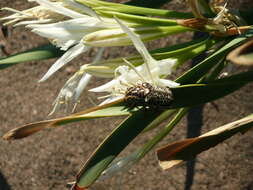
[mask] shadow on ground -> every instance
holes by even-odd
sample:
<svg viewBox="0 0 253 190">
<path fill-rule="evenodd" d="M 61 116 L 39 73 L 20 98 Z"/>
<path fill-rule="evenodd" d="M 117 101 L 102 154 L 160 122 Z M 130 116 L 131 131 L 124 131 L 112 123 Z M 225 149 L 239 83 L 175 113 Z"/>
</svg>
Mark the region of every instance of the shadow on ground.
<svg viewBox="0 0 253 190">
<path fill-rule="evenodd" d="M 6 179 L 1 172 L 0 170 L 0 189 L 3 190 L 11 190 L 11 189 Z"/>
</svg>

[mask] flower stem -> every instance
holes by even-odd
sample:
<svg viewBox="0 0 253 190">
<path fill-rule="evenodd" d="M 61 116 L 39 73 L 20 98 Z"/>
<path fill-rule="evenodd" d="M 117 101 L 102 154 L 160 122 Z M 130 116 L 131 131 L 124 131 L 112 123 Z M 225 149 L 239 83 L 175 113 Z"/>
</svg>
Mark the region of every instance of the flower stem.
<svg viewBox="0 0 253 190">
<path fill-rule="evenodd" d="M 180 108 L 175 116 L 163 130 L 150 141 L 143 146 L 140 150 L 138 156 L 138 158 L 139 160 L 143 158 L 146 154 L 147 153 L 158 143 L 168 134 L 169 134 L 171 130 L 175 127 L 187 112 L 190 109 L 188 108 Z"/>
<path fill-rule="evenodd" d="M 87 6 L 89 6 L 96 11 L 102 11 L 100 10 L 109 11 L 114 11 L 123 13 L 134 14 L 144 15 L 157 16 L 173 18 L 180 18 L 182 19 L 191 18 L 193 17 L 192 13 L 184 12 L 179 12 L 170 10 L 166 10 L 150 8 L 141 7 L 123 4 L 109 2 L 94 0 L 75 0 L 78 2 Z"/>
</svg>

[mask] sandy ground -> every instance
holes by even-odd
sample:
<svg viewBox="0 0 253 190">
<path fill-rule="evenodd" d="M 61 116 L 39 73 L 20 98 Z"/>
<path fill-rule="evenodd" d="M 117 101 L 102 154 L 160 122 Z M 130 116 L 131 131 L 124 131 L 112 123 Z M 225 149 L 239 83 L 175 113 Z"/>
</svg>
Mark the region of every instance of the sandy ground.
<svg viewBox="0 0 253 190">
<path fill-rule="evenodd" d="M 57 128 L 44 131 L 25 139 L 11 142 L 0 139 L 0 190 L 59 190 L 68 189 L 65 184 L 74 180 L 75 175 L 83 163 L 98 145 L 123 118 L 111 118 L 94 120 L 76 123 Z M 128 172 L 122 175 L 118 175 L 111 179 L 97 183 L 90 189 L 97 190 L 176 190 L 189 189 L 196 190 L 205 189 L 212 190 L 216 189 L 223 190 L 253 190 L 253 141 L 252 130 L 243 135 L 237 135 L 218 146 L 202 154 L 197 158 L 194 170 L 192 163 L 185 164 L 168 171 L 162 171 L 158 166 L 154 151 L 150 152 L 142 161 Z M 83 55 L 73 61 L 47 81 L 41 84 L 37 82 L 54 62 L 53 60 L 24 63 L 1 71 L 0 80 L 1 89 L 0 94 L 0 136 L 9 130 L 23 124 L 50 118 L 48 114 L 52 108 L 51 104 L 66 80 L 77 70 L 79 65 L 89 62 L 96 52 L 94 51 Z M 183 119 L 171 134 L 162 141 L 159 145 L 185 138 L 187 134 L 196 135 L 199 131 L 203 133 L 228 122 L 233 121 L 253 112 L 252 92 L 253 84 L 249 84 L 237 92 L 215 102 L 219 107 L 219 112 L 210 104 L 194 109 L 188 117 Z M 26 29 L 9 27 L 7 41 L 3 43 L 7 51 L 12 54 L 21 51 L 46 43 L 47 41 L 33 34 Z M 156 129 L 151 132 L 144 134 L 134 141 L 122 154 L 125 155 L 139 147 L 160 131 Z M 188 34 L 182 34 L 175 38 L 169 38 L 155 43 L 161 46 L 173 44 L 188 40 L 192 37 Z M 26 1 L 16 0 L 0 1 L 0 7 L 8 6 L 14 8 L 24 9 L 29 6 Z M 93 95 L 85 92 L 77 109 L 79 111 L 92 106 L 91 100 L 98 102 Z M 125 55 L 134 52 L 134 48 L 123 48 L 119 49 L 113 48 L 105 52 L 104 58 L 118 56 L 122 51 Z M 88 89 L 106 81 L 101 79 L 96 79 L 91 82 Z M 202 129 L 197 125 L 203 121 Z M 194 175 L 193 184 L 189 186 Z M 64 113 L 51 116 L 56 117 Z M 1 12 L 0 17 L 5 14 Z"/>
</svg>

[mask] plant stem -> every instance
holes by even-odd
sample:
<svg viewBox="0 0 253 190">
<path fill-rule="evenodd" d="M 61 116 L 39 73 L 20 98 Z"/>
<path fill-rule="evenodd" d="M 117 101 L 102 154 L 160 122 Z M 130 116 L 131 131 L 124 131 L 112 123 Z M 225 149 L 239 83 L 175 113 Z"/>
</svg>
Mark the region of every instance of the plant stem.
<svg viewBox="0 0 253 190">
<path fill-rule="evenodd" d="M 175 116 L 169 123 L 170 124 L 166 125 L 164 129 L 150 141 L 143 146 L 140 150 L 138 156 L 138 160 L 139 160 L 145 156 L 146 154 L 147 153 L 158 143 L 173 129 L 187 112 L 190 109 L 188 108 L 183 108 L 179 109 L 177 114 Z"/>
</svg>

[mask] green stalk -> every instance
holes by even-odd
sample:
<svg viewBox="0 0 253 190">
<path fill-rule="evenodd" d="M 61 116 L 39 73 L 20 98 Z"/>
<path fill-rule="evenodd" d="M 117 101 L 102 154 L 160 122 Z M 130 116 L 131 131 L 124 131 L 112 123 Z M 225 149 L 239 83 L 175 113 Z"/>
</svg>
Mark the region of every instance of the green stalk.
<svg viewBox="0 0 253 190">
<path fill-rule="evenodd" d="M 198 0 L 198 2 L 201 6 L 202 7 L 204 12 L 203 13 L 205 17 L 214 17 L 215 15 L 213 11 L 211 9 L 208 3 L 207 4 L 207 0 Z"/>
<path fill-rule="evenodd" d="M 182 65 L 184 63 L 188 60 L 198 55 L 204 51 L 208 49 L 221 40 L 217 39 L 207 38 L 201 38 L 199 39 L 184 43 L 166 47 L 150 51 L 152 57 L 158 60 L 171 58 L 172 59 L 177 59 L 177 62 L 174 68 L 175 69 Z M 125 62 L 121 59 L 123 58 L 115 58 L 113 59 L 112 59 L 101 61 L 95 64 L 88 64 L 85 68 L 85 72 L 89 73 L 98 77 L 110 78 L 114 76 L 114 69 L 121 65 L 125 65 Z M 138 55 L 133 55 L 125 58 L 126 59 L 131 62 L 134 66 L 138 66 L 142 64 L 143 64 L 143 59 Z"/>
<path fill-rule="evenodd" d="M 184 19 L 191 18 L 194 16 L 190 13 L 178 12 L 176 11 L 166 10 L 150 8 L 141 7 L 130 5 L 115 3 L 102 1 L 92 0 L 74 0 L 76 1 L 87 6 L 90 6 L 93 10 L 98 11 L 104 10 L 105 11 L 114 11 L 124 13 L 133 14 L 146 15 L 153 16 L 157 16 L 166 17 Z"/>
<path fill-rule="evenodd" d="M 132 45 L 132 42 L 125 32 L 124 34 L 120 29 L 103 29 L 105 30 L 100 30 L 86 35 L 83 39 L 83 42 L 88 45 L 95 47 L 106 47 L 119 46 L 123 46 Z M 140 35 L 140 38 L 144 41 L 148 41 L 157 39 L 170 35 L 184 32 L 188 31 L 192 31 L 192 29 L 178 25 L 176 26 L 165 26 L 157 27 L 159 26 L 142 27 L 134 28 L 134 32 L 139 35 Z"/>
<path fill-rule="evenodd" d="M 167 110 L 162 113 L 151 122 L 143 131 L 143 133 L 153 129 L 156 127 L 157 127 L 164 121 L 170 118 L 171 116 L 177 112 L 177 110 L 173 109 L 169 109 L 171 110 Z"/>
<path fill-rule="evenodd" d="M 225 60 L 225 55 L 222 59 L 221 57 L 220 63 L 217 65 L 215 67 L 211 73 L 206 75 L 203 80 L 205 82 L 206 80 L 206 82 L 214 80 L 219 76 L 221 72 L 225 67 L 227 64 Z"/>
<path fill-rule="evenodd" d="M 142 7 L 157 8 L 158 8 L 163 5 L 170 2 L 171 1 L 173 0 L 154 0 L 156 1 L 152 0 L 131 0 L 127 2 L 124 4 L 131 5 Z"/>
<path fill-rule="evenodd" d="M 169 10 L 156 9 L 139 7 L 127 6 L 125 4 L 123 8 L 123 6 L 116 9 L 110 8 L 112 7 L 102 7 L 94 8 L 94 10 L 99 12 L 103 10 L 106 11 L 117 11 L 122 13 L 133 14 L 143 15 L 150 16 L 158 16 L 166 18 L 184 19 L 188 19 L 193 17 L 192 13 L 184 12 L 180 12 Z"/>
<path fill-rule="evenodd" d="M 142 25 L 146 25 L 150 26 L 154 25 L 159 26 L 174 26 L 178 25 L 176 20 L 160 18 L 150 17 L 145 16 L 128 14 L 117 11 L 107 11 L 103 8 L 100 12 L 99 10 L 99 14 L 103 15 L 101 16 L 112 18 L 116 16 L 118 18 L 123 20 L 128 21 L 131 23 L 138 23 Z"/>
<path fill-rule="evenodd" d="M 180 120 L 183 118 L 190 108 L 180 108 L 174 118 L 167 124 L 163 130 L 150 141 L 143 146 L 139 151 L 136 162 L 141 159 L 158 143 L 166 136 L 167 136 Z M 205 78 L 200 79 L 197 83 L 200 83 L 204 81 L 209 81 L 218 77 L 220 73 L 225 66 L 224 59 L 222 59 L 220 63 L 215 68 L 211 73 L 210 75 Z M 157 117 L 161 119 L 161 120 L 165 118 L 164 117 L 166 114 L 163 113 Z M 168 111 L 175 111 L 177 110 L 168 110 L 167 113 L 168 116 L 170 116 Z"/>
<path fill-rule="evenodd" d="M 190 108 L 182 108 L 180 109 L 179 109 L 177 114 L 175 116 L 169 123 L 170 124 L 166 125 L 164 129 L 150 141 L 143 146 L 140 150 L 138 154 L 138 160 L 139 160 L 145 156 L 146 154 L 147 153 L 158 143 L 168 134 L 171 132 L 171 131 L 179 122 L 185 115 L 189 109 Z"/>
<path fill-rule="evenodd" d="M 192 12 L 196 18 L 203 18 L 203 19 L 207 17 L 211 17 L 215 16 L 207 2 L 204 0 L 188 0 L 188 3 L 191 8 Z"/>
</svg>

